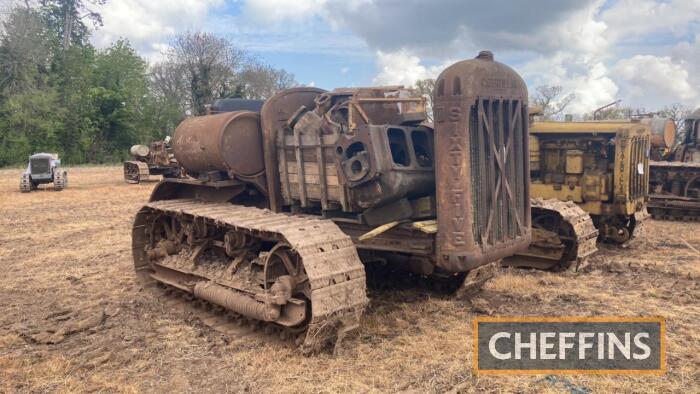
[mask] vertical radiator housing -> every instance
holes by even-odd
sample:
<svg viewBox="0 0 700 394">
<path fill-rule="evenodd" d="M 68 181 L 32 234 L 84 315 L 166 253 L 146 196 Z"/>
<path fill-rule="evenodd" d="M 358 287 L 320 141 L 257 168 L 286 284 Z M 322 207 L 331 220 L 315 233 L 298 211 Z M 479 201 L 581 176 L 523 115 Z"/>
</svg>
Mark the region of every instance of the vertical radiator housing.
<svg viewBox="0 0 700 394">
<path fill-rule="evenodd" d="M 437 265 L 449 271 L 460 272 L 506 257 L 527 248 L 531 238 L 530 223 L 528 128 L 528 91 L 523 79 L 511 68 L 494 60 L 491 52 L 483 51 L 474 59 L 459 62 L 445 69 L 437 79 L 434 95 L 438 235 L 437 240 Z"/>
</svg>

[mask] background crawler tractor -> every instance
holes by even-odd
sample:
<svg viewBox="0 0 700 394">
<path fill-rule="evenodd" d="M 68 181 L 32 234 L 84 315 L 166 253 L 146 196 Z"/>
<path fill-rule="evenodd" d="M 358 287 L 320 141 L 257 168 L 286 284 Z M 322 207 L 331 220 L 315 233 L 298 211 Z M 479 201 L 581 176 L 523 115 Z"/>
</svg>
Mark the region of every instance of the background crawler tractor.
<svg viewBox="0 0 700 394">
<path fill-rule="evenodd" d="M 132 160 L 124 162 L 124 179 L 126 183 L 135 184 L 152 180 L 151 175 L 161 175 L 165 178 L 169 178 L 173 177 L 178 178 L 184 175 L 182 169 L 173 155 L 170 145 L 170 136 L 161 141 L 153 141 L 150 146 L 142 145 L 135 145 L 130 148 L 130 153 Z"/>
<path fill-rule="evenodd" d="M 530 164 L 531 174 L 530 193 L 537 200 L 533 202 L 533 243 L 524 257 L 541 261 L 543 265 L 552 264 L 558 268 L 564 268 L 573 262 L 579 262 L 596 251 L 596 239 L 623 245 L 627 245 L 638 232 L 643 222 L 648 216 L 646 209 L 648 198 L 649 158 L 651 130 L 647 123 L 638 121 L 574 122 L 547 122 L 533 122 L 530 128 Z"/>
<path fill-rule="evenodd" d="M 661 160 L 650 162 L 650 200 L 649 207 L 652 214 L 656 218 L 673 220 L 696 221 L 700 220 L 700 107 L 684 120 L 682 128 L 682 138 L 679 143 L 661 155 Z"/>
<path fill-rule="evenodd" d="M 477 274 L 480 268 L 526 248 L 530 241 L 530 220 L 527 89 L 521 77 L 508 67 L 493 60 L 491 52 L 481 52 L 477 58 L 453 64 L 440 75 L 434 95 L 435 130 L 425 125 L 424 99 L 411 97 L 400 87 L 338 89 L 329 92 L 314 88 L 292 88 L 267 99 L 260 112 L 238 111 L 187 119 L 177 128 L 172 144 L 175 157 L 191 178 L 165 180 L 156 187 L 148 203 L 137 214 L 133 229 L 133 253 L 136 272 L 146 281 L 156 281 L 277 330 L 285 336 L 294 336 L 304 352 L 313 351 L 357 328 L 367 302 L 364 264 L 390 264 L 456 286 Z"/>
<path fill-rule="evenodd" d="M 53 183 L 53 190 L 60 191 L 64 189 L 68 186 L 67 172 L 60 166 L 60 160 L 57 153 L 37 153 L 29 157 L 29 163 L 24 173 L 22 173 L 20 180 L 20 191 L 24 193 L 36 190 L 40 184 Z"/>
</svg>

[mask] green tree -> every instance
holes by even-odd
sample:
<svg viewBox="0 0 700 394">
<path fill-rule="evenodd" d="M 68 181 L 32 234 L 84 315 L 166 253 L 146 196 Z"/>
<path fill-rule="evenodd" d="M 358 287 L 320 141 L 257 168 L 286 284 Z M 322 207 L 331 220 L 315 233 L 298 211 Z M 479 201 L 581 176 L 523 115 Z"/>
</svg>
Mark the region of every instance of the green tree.
<svg viewBox="0 0 700 394">
<path fill-rule="evenodd" d="M 132 144 L 152 139 L 153 133 L 149 120 L 155 105 L 149 100 L 147 64 L 136 52 L 126 40 L 119 40 L 106 50 L 98 52 L 95 60 L 94 83 L 90 91 L 90 97 L 94 108 L 93 119 L 96 128 L 89 151 L 88 161 L 102 161 L 122 158 Z"/>
<path fill-rule="evenodd" d="M 37 11 L 25 8 L 16 8 L 4 24 L 4 33 L 0 41 L 0 92 L 5 96 L 33 89 L 40 88 L 45 84 L 50 65 L 52 59 L 50 50 L 52 39 L 50 31 L 47 29 L 41 16 Z"/>
<path fill-rule="evenodd" d="M 80 46 L 88 45 L 89 29 L 84 20 L 90 21 L 96 27 L 102 27 L 102 22 L 101 15 L 92 9 L 92 7 L 104 5 L 106 0 L 40 0 L 41 8 L 50 29 L 57 33 L 61 43 L 63 50 L 66 50 L 73 44 Z"/>
<path fill-rule="evenodd" d="M 79 163 L 113 162 L 125 158 L 131 145 L 138 143 L 147 143 L 171 134 L 184 117 L 204 113 L 207 104 L 218 98 L 234 96 L 252 98 L 264 98 L 279 90 L 296 84 L 292 75 L 281 69 L 275 69 L 246 55 L 227 40 L 207 33 L 191 33 L 177 37 L 167 60 L 151 69 L 126 40 L 119 40 L 105 50 L 96 50 L 89 44 L 90 21 L 97 27 L 101 22 L 99 14 L 90 10 L 93 5 L 103 4 L 105 0 L 38 0 L 38 6 L 14 7 L 3 20 L 0 36 L 0 166 L 25 162 L 29 154 L 40 151 L 58 152 L 66 164 Z"/>
<path fill-rule="evenodd" d="M 94 117 L 94 105 L 90 93 L 94 83 L 94 79 L 96 52 L 91 46 L 73 46 L 62 52 L 62 56 L 58 57 L 53 65 L 52 80 L 52 85 L 58 93 L 58 107 L 63 110 L 60 127 L 57 132 L 60 150 L 64 157 L 66 162 L 79 163 L 89 161 L 93 159 L 88 152 L 91 141 L 94 136 L 96 128 Z"/>
<path fill-rule="evenodd" d="M 58 104 L 56 91 L 50 84 L 51 65 L 53 58 L 50 50 L 53 40 L 51 32 L 46 26 L 40 13 L 32 9 L 19 7 L 12 10 L 4 23 L 0 43 L 0 165 L 14 164 L 26 160 L 27 156 L 35 150 L 56 151 L 58 147 L 57 132 L 60 126 L 61 109 Z"/>
</svg>

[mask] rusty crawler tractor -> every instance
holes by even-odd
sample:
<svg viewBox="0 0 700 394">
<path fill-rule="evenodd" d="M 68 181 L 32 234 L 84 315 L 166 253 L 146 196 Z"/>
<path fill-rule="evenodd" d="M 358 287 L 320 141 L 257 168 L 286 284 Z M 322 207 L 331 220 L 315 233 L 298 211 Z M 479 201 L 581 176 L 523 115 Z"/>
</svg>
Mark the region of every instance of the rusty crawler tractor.
<svg viewBox="0 0 700 394">
<path fill-rule="evenodd" d="M 528 257 L 541 259 L 544 265 L 553 264 L 558 268 L 565 268 L 573 262 L 579 263 L 588 256 L 596 251 L 596 239 L 626 245 L 632 240 L 642 223 L 649 216 L 646 212 L 650 137 L 650 127 L 643 122 L 534 122 L 530 128 L 530 164 L 531 176 L 530 191 L 532 198 L 533 244 L 528 251 Z"/>
<path fill-rule="evenodd" d="M 266 101 L 260 113 L 241 111 L 187 119 L 176 129 L 173 145 L 175 156 L 192 178 L 163 180 L 153 191 L 150 201 L 137 214 L 133 229 L 133 254 L 136 272 L 146 281 L 156 281 L 223 308 L 236 316 L 263 322 L 266 330 L 279 330 L 281 336 L 294 336 L 304 353 L 338 341 L 357 327 L 367 302 L 364 263 L 393 262 L 424 276 L 461 283 L 479 268 L 526 248 L 530 241 L 530 201 L 528 193 L 527 90 L 521 77 L 507 66 L 494 61 L 490 52 L 482 52 L 476 59 L 463 61 L 446 69 L 439 77 L 435 94 L 435 130 L 422 124 L 425 118 L 424 100 L 410 97 L 399 87 L 340 89 L 329 92 L 314 88 L 295 88 L 282 91 Z"/>
<path fill-rule="evenodd" d="M 695 221 L 700 220 L 700 107 L 684 120 L 683 128 L 684 134 L 681 142 L 659 161 L 650 162 L 650 195 L 649 210 L 653 217 L 662 219 L 677 220 L 690 220 Z"/>
<path fill-rule="evenodd" d="M 24 193 L 37 189 L 39 184 L 48 183 L 53 183 L 53 190 L 60 191 L 64 189 L 68 186 L 67 172 L 60 167 L 60 160 L 57 153 L 37 153 L 30 156 L 28 166 L 24 173 L 22 173 L 20 181 L 20 191 Z"/>
<path fill-rule="evenodd" d="M 169 144 L 169 136 L 163 141 L 153 141 L 150 146 L 140 145 L 135 145 L 131 147 L 130 152 L 133 160 L 124 162 L 124 181 L 131 184 L 137 184 L 141 182 L 146 182 L 151 180 L 151 175 L 161 175 L 165 178 L 179 178 L 183 176 L 182 169 L 172 153 Z"/>
</svg>

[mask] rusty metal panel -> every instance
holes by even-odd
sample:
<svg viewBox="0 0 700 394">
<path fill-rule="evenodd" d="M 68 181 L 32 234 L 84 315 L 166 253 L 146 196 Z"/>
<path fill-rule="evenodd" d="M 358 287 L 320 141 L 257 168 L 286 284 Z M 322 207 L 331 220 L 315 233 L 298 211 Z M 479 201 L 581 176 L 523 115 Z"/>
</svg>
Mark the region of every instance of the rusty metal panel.
<svg viewBox="0 0 700 394">
<path fill-rule="evenodd" d="M 311 87 L 299 87 L 281 91 L 267 100 L 261 110 L 261 122 L 263 131 L 264 157 L 270 209 L 277 212 L 282 211 L 283 200 L 281 186 L 285 185 L 289 193 L 289 181 L 285 174 L 281 180 L 278 164 L 278 155 L 277 148 L 278 130 L 284 127 L 297 110 L 302 107 L 313 108 L 316 97 L 325 92 L 325 90 Z M 283 165 L 287 165 L 286 160 L 282 160 Z"/>
<path fill-rule="evenodd" d="M 437 244 L 438 254 L 437 265 L 451 271 L 463 271 L 512 254 L 527 247 L 530 236 L 529 165 L 527 119 L 527 88 L 521 77 L 507 66 L 494 61 L 491 52 L 481 52 L 476 59 L 459 62 L 447 68 L 437 79 L 434 96 L 438 231 Z"/>
</svg>

